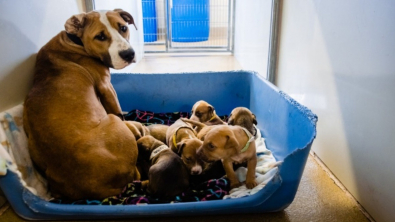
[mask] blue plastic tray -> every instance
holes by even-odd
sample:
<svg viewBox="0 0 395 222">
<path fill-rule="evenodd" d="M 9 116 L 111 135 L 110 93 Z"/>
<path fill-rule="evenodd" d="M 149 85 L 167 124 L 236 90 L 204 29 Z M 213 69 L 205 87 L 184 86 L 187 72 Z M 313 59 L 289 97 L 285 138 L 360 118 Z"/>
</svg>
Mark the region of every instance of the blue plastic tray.
<svg viewBox="0 0 395 222">
<path fill-rule="evenodd" d="M 0 177 L 0 185 L 11 205 L 17 214 L 26 219 L 110 219 L 155 216 L 175 216 L 237 213 L 255 213 L 279 211 L 285 209 L 294 199 L 312 143 L 316 135 L 316 125 L 317 117 L 309 110 L 292 99 L 254 72 L 242 71 L 234 71 L 230 72 L 194 73 L 172 74 L 112 74 L 112 82 L 117 92 L 123 110 L 128 111 L 134 109 L 148 110 L 156 112 L 189 111 L 195 102 L 202 99 L 213 105 L 219 115 L 229 114 L 232 109 L 238 106 L 249 107 L 257 118 L 258 126 L 266 140 L 267 148 L 271 150 L 276 159 L 284 162 L 279 168 L 278 174 L 260 191 L 252 196 L 234 199 L 187 203 L 144 205 L 112 206 L 68 205 L 50 203 L 39 198 L 23 187 L 14 173 L 10 172 L 4 177 Z"/>
</svg>

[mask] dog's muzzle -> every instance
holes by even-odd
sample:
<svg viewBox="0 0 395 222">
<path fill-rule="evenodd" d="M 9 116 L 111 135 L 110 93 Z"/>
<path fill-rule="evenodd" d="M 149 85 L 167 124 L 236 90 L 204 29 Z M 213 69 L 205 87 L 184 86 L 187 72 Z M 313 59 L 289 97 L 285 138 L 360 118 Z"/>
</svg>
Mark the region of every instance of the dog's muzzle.
<svg viewBox="0 0 395 222">
<path fill-rule="evenodd" d="M 125 61 L 128 63 L 134 62 L 133 61 L 135 57 L 135 52 L 134 50 L 130 48 L 131 49 L 124 50 L 119 52 L 119 56 Z"/>
</svg>

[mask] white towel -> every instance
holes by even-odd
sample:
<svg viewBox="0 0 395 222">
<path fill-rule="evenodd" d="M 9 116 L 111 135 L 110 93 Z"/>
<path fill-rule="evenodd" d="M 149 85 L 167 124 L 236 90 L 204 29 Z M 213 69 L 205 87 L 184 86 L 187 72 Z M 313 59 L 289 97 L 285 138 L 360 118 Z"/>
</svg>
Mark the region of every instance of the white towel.
<svg viewBox="0 0 395 222">
<path fill-rule="evenodd" d="M 0 176 L 6 174 L 9 169 L 19 176 L 22 184 L 34 194 L 46 200 L 51 198 L 47 188 L 47 181 L 34 169 L 27 146 L 27 138 L 23 128 L 23 105 L 19 105 L 0 114 Z"/>
</svg>

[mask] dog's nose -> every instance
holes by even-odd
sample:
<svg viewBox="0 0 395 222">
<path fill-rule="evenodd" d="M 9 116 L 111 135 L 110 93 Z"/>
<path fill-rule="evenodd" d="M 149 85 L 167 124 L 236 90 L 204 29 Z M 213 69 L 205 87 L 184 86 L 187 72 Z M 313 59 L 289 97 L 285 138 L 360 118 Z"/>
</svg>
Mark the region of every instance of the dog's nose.
<svg viewBox="0 0 395 222">
<path fill-rule="evenodd" d="M 128 50 L 124 50 L 119 52 L 119 56 L 124 60 L 130 63 L 134 59 L 135 53 L 136 52 L 132 49 L 126 49 Z"/>
</svg>

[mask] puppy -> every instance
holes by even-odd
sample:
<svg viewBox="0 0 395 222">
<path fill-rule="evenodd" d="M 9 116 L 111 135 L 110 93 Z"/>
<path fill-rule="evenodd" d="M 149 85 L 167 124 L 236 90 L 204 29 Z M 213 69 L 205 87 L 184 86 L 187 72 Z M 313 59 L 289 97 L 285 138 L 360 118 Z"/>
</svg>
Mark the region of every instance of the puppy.
<svg viewBox="0 0 395 222">
<path fill-rule="evenodd" d="M 191 115 L 190 120 L 201 122 L 206 124 L 207 125 L 217 125 L 226 124 L 216 115 L 214 107 L 208 103 L 202 100 L 200 100 L 194 104 L 191 111 Z"/>
<path fill-rule="evenodd" d="M 248 108 L 242 107 L 238 107 L 234 109 L 233 109 L 231 113 L 228 118 L 228 125 L 238 125 L 243 127 L 247 129 L 252 135 L 256 136 L 257 134 L 258 129 L 256 128 L 257 122 L 256 117 Z"/>
<path fill-rule="evenodd" d="M 255 170 L 257 162 L 256 150 L 254 138 L 249 131 L 242 127 L 238 126 L 219 125 L 214 127 L 205 134 L 203 145 L 198 150 L 197 154 L 199 158 L 206 162 L 213 162 L 221 159 L 227 176 L 230 181 L 231 189 L 241 185 L 233 169 L 233 163 L 241 163 L 247 161 L 247 169 L 246 188 L 251 189 L 257 185 L 255 178 Z"/>
<path fill-rule="evenodd" d="M 164 143 L 168 143 L 166 141 L 166 134 L 167 130 L 169 127 L 168 125 L 158 124 L 154 124 L 147 126 L 147 128 L 150 135 Z"/>
<path fill-rule="evenodd" d="M 125 121 L 126 126 L 129 128 L 129 129 L 134 135 L 136 139 L 137 140 L 142 137 L 146 135 L 150 135 L 148 128 L 139 122 L 133 121 Z"/>
<path fill-rule="evenodd" d="M 202 161 L 197 158 L 196 155 L 197 149 L 202 146 L 202 141 L 196 137 L 196 133 L 191 126 L 179 119 L 167 129 L 166 135 L 166 139 L 167 143 L 171 150 L 180 155 L 184 163 L 189 171 L 191 175 L 197 175 L 202 173 L 203 165 Z"/>
<path fill-rule="evenodd" d="M 215 125 L 207 125 L 204 123 L 203 123 L 196 121 L 184 118 L 181 118 L 181 120 L 195 127 L 194 129 L 196 130 L 197 134 L 197 138 L 203 141 L 204 140 L 204 136 L 208 133 L 207 132 L 211 130 Z"/>
<path fill-rule="evenodd" d="M 143 188 L 147 188 L 147 191 L 152 197 L 169 200 L 173 200 L 178 195 L 185 191 L 189 186 L 189 174 L 180 157 L 172 151 L 171 151 L 167 145 L 151 136 L 148 135 L 141 138 L 137 141 L 139 156 L 139 162 L 146 162 L 142 168 L 143 173 L 148 175 L 148 181 L 142 181 Z"/>
</svg>

